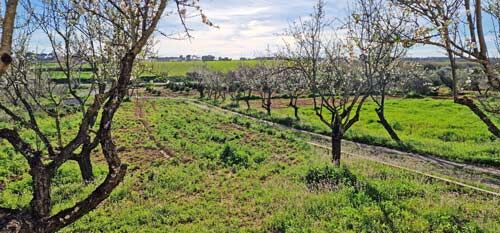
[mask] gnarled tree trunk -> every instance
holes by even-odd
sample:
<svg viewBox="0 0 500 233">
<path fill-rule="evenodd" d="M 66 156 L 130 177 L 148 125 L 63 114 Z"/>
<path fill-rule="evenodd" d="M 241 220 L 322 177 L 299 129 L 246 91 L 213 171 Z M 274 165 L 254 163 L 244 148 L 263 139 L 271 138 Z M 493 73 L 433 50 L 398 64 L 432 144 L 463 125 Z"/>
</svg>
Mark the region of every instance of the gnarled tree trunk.
<svg viewBox="0 0 500 233">
<path fill-rule="evenodd" d="M 399 143 L 401 140 L 395 131 L 386 119 L 385 116 L 384 112 L 384 108 L 381 106 L 375 110 L 379 118 L 379 123 L 382 124 L 382 125 L 388 133 L 392 139 Z"/>
<path fill-rule="evenodd" d="M 82 154 L 78 159 L 77 161 L 79 166 L 82 178 L 85 183 L 90 183 L 94 181 L 94 177 L 92 165 L 90 157 L 90 154 L 86 154 L 84 155 Z"/>
<path fill-rule="evenodd" d="M 246 111 L 249 111 L 251 108 L 250 103 L 250 99 L 252 95 L 252 91 L 250 90 L 249 90 L 247 95 L 245 99 L 245 102 L 247 107 Z"/>
<path fill-rule="evenodd" d="M 299 114 L 299 108 L 297 104 L 298 97 L 296 96 L 292 96 L 291 95 L 290 100 L 289 106 L 293 108 L 294 110 L 294 116 L 297 121 L 300 121 Z"/>
<path fill-rule="evenodd" d="M 341 154 L 341 147 L 343 135 L 341 122 L 340 122 L 336 119 L 333 124 L 331 130 L 332 128 L 332 133 L 331 137 L 332 149 L 331 147 L 332 153 L 332 161 L 335 166 L 340 166 Z"/>
<path fill-rule="evenodd" d="M 272 102 L 271 98 L 272 96 L 272 92 L 270 91 L 265 91 L 262 96 L 262 106 L 266 111 L 267 115 L 271 116 L 271 110 Z"/>
</svg>

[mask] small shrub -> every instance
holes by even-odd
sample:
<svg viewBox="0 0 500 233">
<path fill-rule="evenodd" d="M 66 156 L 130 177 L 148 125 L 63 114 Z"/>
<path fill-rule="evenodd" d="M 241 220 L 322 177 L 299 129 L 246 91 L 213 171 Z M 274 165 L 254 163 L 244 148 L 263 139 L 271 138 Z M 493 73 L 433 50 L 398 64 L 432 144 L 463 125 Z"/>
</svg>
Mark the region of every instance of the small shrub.
<svg viewBox="0 0 500 233">
<path fill-rule="evenodd" d="M 248 167 L 248 158 L 246 155 L 235 150 L 230 146 L 226 145 L 223 151 L 220 156 L 220 159 L 222 163 L 226 166 L 235 166 Z"/>
<path fill-rule="evenodd" d="M 334 167 L 329 165 L 322 167 L 314 167 L 309 169 L 304 179 L 309 189 L 315 190 L 319 190 L 323 189 L 332 190 L 336 189 L 342 186 L 356 186 L 357 182 L 357 178 L 344 166 L 340 167 Z"/>
</svg>

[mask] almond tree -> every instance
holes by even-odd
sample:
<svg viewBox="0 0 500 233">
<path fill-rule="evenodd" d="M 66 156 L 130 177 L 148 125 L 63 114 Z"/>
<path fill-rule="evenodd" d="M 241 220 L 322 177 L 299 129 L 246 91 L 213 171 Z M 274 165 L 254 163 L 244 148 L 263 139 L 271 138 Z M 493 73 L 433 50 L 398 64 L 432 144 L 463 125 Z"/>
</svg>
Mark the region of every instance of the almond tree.
<svg viewBox="0 0 500 233">
<path fill-rule="evenodd" d="M 29 205 L 20 209 L 0 208 L 0 232 L 55 232 L 81 218 L 99 205 L 123 179 L 127 170 L 127 165 L 121 162 L 111 131 L 113 119 L 127 92 L 136 59 L 150 39 L 167 6 L 168 0 L 128 1 L 80 1 L 50 0 L 36 3 L 34 7 L 39 11 L 26 10 L 38 17 L 37 22 L 42 23 L 41 30 L 46 32 L 47 39 L 53 43 L 61 45 L 67 40 L 77 43 L 79 48 L 68 46 L 59 46 L 56 54 L 68 73 L 70 78 L 74 78 L 76 64 L 80 61 L 87 61 L 92 68 L 92 72 L 96 81 L 91 88 L 92 95 L 86 94 L 82 95 L 74 90 L 70 80 L 61 87 L 45 79 L 46 85 L 38 85 L 40 74 L 22 59 L 16 61 L 16 66 L 8 70 L 8 75 L 2 75 L 1 80 L 0 111 L 11 119 L 7 124 L 0 129 L 0 139 L 7 141 L 27 162 L 32 180 L 32 199 Z M 108 173 L 103 181 L 87 197 L 70 207 L 54 213 L 51 192 L 54 185 L 52 181 L 58 169 L 70 160 L 84 155 L 99 145 L 108 167 Z M 52 134 L 40 125 L 41 118 L 49 117 L 55 121 L 70 121 L 63 112 L 64 102 L 68 98 L 77 103 L 77 114 L 73 114 L 79 126 L 66 131 L 64 139 Z M 182 23 L 186 16 L 186 8 L 194 6 L 197 10 L 196 1 L 178 0 L 174 4 L 178 10 Z M 50 22 L 55 19 L 50 14 L 59 14 L 65 11 L 61 23 L 68 24 L 60 28 Z M 42 93 L 34 91 L 33 84 L 49 91 Z M 18 105 L 12 105 L 11 96 L 16 96 Z M 20 56 L 26 49 L 18 49 Z M 79 30 L 72 35 L 68 30 Z M 202 13 L 205 23 L 209 23 Z M 4 28 L 3 34 L 10 32 Z M 10 54 L 10 49 L 6 49 L 6 54 Z M 50 105 L 56 109 L 49 110 Z"/>
<path fill-rule="evenodd" d="M 241 99 L 242 95 L 245 91 L 242 78 L 239 74 L 237 70 L 233 71 L 230 71 L 227 73 L 226 82 L 227 91 L 231 98 L 231 101 L 237 106 L 239 106 L 239 102 Z"/>
<path fill-rule="evenodd" d="M 189 79 L 194 81 L 194 88 L 199 92 L 199 96 L 201 99 L 205 98 L 205 92 L 207 88 L 207 79 L 210 72 L 209 67 L 205 64 L 204 64 L 194 68 L 186 74 Z"/>
<path fill-rule="evenodd" d="M 208 98 L 213 98 L 214 101 L 225 98 L 225 85 L 224 80 L 225 82 L 225 78 L 224 74 L 210 70 L 207 70 L 209 71 L 203 74 L 206 76 L 204 76 L 208 91 Z"/>
<path fill-rule="evenodd" d="M 480 65 L 488 81 L 489 87 L 494 93 L 500 91 L 500 78 L 499 74 L 495 69 L 494 64 L 488 54 L 488 49 L 486 41 L 486 34 L 483 23 L 483 5 L 481 0 L 476 0 L 472 2 L 469 0 L 447 0 L 431 1 L 409 0 L 392 0 L 396 3 L 405 11 L 409 11 L 414 13 L 413 20 L 414 27 L 418 29 L 412 34 L 402 36 L 410 43 L 418 43 L 426 45 L 433 45 L 445 49 L 449 58 L 452 72 L 454 101 L 459 104 L 466 106 L 479 117 L 488 128 L 491 133 L 497 137 L 500 137 L 500 130 L 489 117 L 471 98 L 458 96 L 457 84 L 457 73 L 456 56 L 468 61 L 476 63 Z M 489 89 L 483 92 L 479 91 L 479 95 L 488 95 Z"/>
<path fill-rule="evenodd" d="M 266 110 L 267 115 L 271 116 L 272 104 L 272 100 L 273 96 L 278 90 L 278 84 L 279 80 L 278 75 L 280 73 L 279 68 L 275 66 L 275 63 L 263 62 L 252 68 L 256 70 L 254 78 L 256 87 L 259 91 L 261 98 L 261 107 Z"/>
<path fill-rule="evenodd" d="M 283 71 L 279 73 L 279 82 L 280 88 L 289 98 L 289 102 L 288 106 L 294 108 L 294 115 L 297 121 L 301 120 L 300 119 L 299 114 L 299 108 L 298 101 L 301 95 L 305 94 L 308 89 L 307 79 L 304 78 L 301 73 L 296 71 L 293 67 L 291 68 L 283 68 Z"/>
<path fill-rule="evenodd" d="M 257 74 L 257 69 L 248 65 L 240 65 L 236 71 L 235 72 L 236 77 L 239 81 L 242 91 L 244 92 L 243 97 L 247 107 L 247 111 L 249 111 L 251 107 L 250 102 L 255 86 L 255 78 Z"/>
<path fill-rule="evenodd" d="M 362 74 L 362 66 L 355 56 L 354 47 L 351 43 L 337 38 L 333 38 L 332 42 L 325 46 L 325 58 L 321 63 L 319 75 L 313 80 L 311 80 L 314 108 L 316 114 L 324 124 L 326 124 L 331 130 L 332 152 L 332 161 L 336 166 L 340 166 L 341 152 L 341 142 L 345 134 L 359 119 L 361 110 L 364 103 L 368 97 L 370 92 L 370 85 Z"/>
<path fill-rule="evenodd" d="M 360 62 L 356 55 L 354 42 L 335 35 L 325 33 L 331 23 L 326 19 L 324 10 L 325 1 L 319 0 L 314 8 L 314 12 L 308 20 L 300 20 L 291 25 L 287 34 L 293 39 L 286 46 L 287 59 L 295 69 L 300 71 L 301 75 L 307 80 L 313 97 L 314 111 L 321 121 L 331 129 L 332 162 L 339 167 L 341 158 L 341 142 L 345 134 L 359 119 L 361 109 L 370 92 L 370 86 L 362 74 Z"/>
<path fill-rule="evenodd" d="M 371 98 L 377 106 L 375 110 L 379 118 L 379 122 L 386 130 L 394 141 L 400 142 L 401 140 L 395 131 L 385 117 L 385 106 L 386 96 L 389 88 L 397 79 L 394 70 L 403 63 L 402 59 L 406 54 L 407 49 L 403 45 L 397 35 L 408 34 L 410 29 L 406 22 L 408 14 L 400 11 L 387 1 L 383 0 L 356 0 L 353 11 L 347 25 L 348 30 L 360 53 L 362 68 L 362 74 L 371 85 Z"/>
</svg>

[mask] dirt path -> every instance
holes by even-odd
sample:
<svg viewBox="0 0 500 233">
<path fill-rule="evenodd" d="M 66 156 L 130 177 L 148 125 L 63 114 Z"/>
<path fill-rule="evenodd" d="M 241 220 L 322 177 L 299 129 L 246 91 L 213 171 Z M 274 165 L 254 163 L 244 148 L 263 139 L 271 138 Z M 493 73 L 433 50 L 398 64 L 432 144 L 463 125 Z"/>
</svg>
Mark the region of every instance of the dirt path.
<svg viewBox="0 0 500 233">
<path fill-rule="evenodd" d="M 406 170 L 413 172 L 446 182 L 481 191 L 498 196 L 500 196 L 500 170 L 492 167 L 482 167 L 473 165 L 457 163 L 434 157 L 404 152 L 388 148 L 363 144 L 343 140 L 343 153 L 356 156 L 390 166 Z M 206 104 L 201 102 L 188 99 L 181 100 L 188 101 L 201 108 L 206 109 L 210 109 L 225 113 L 236 115 L 254 120 L 266 124 L 270 126 L 294 131 L 306 136 L 310 137 L 309 144 L 325 149 L 330 149 L 330 138 L 326 136 L 292 128 L 239 113 Z"/>
<path fill-rule="evenodd" d="M 139 121 L 140 121 L 147 133 L 150 140 L 152 140 L 159 149 L 160 153 L 167 159 L 173 157 L 173 152 L 167 149 L 160 141 L 156 139 L 150 126 L 150 125 L 145 116 L 144 109 L 144 99 L 140 98 L 136 98 L 134 102 L 134 107 L 135 115 Z M 153 110 L 154 109 L 156 109 L 154 102 L 151 102 Z"/>
</svg>

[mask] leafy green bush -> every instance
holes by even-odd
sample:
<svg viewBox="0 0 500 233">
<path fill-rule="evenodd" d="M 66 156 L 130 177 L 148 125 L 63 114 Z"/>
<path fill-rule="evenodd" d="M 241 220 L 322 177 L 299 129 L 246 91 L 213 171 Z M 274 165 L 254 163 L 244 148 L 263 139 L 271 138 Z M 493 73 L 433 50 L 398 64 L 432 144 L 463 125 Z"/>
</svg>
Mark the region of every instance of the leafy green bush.
<svg viewBox="0 0 500 233">
<path fill-rule="evenodd" d="M 223 151 L 220 156 L 220 159 L 224 165 L 231 167 L 232 166 L 248 167 L 249 163 L 249 161 L 248 156 L 235 150 L 229 145 L 225 145 L 225 147 Z"/>
</svg>

